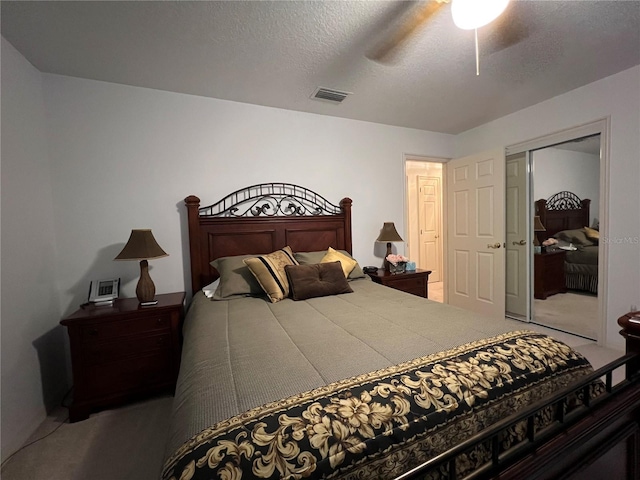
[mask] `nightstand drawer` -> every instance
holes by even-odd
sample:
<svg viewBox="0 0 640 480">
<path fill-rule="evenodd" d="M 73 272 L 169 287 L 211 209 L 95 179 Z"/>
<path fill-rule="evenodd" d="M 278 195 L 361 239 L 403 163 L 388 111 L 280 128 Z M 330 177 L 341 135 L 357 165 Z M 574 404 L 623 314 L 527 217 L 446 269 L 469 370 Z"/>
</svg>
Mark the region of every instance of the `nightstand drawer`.
<svg viewBox="0 0 640 480">
<path fill-rule="evenodd" d="M 392 274 L 382 269 L 376 271 L 367 273 L 374 282 L 391 288 L 422 297 L 428 298 L 428 289 L 427 285 L 429 276 L 432 272 L 429 270 L 423 270 L 419 269 L 414 271 L 408 271 L 404 273 Z"/>
<path fill-rule="evenodd" d="M 123 358 L 129 356 L 134 356 L 142 353 L 151 352 L 155 350 L 168 350 L 171 346 L 171 337 L 170 333 L 148 336 L 134 336 L 124 337 L 118 340 L 95 344 L 92 348 L 87 350 L 87 361 L 91 364 L 105 363 L 111 361 L 115 358 Z"/>
<path fill-rule="evenodd" d="M 425 296 L 425 290 L 426 278 L 407 278 L 395 281 L 388 284 L 389 287 L 409 293 L 420 296 Z"/>
<path fill-rule="evenodd" d="M 539 253 L 534 254 L 534 298 L 543 300 L 552 295 L 567 292 L 564 267 L 566 252 L 562 250 L 553 252 Z"/>
<path fill-rule="evenodd" d="M 124 335 L 169 331 L 170 327 L 170 315 L 166 314 L 162 315 L 154 315 L 152 314 L 146 317 L 131 319 L 124 319 L 120 321 L 112 322 L 106 322 L 98 324 L 89 325 L 81 327 L 81 335 L 83 343 L 94 343 L 109 339 L 120 337 Z"/>
<path fill-rule="evenodd" d="M 86 391 L 90 393 L 91 397 L 98 397 L 115 394 L 125 391 L 143 390 L 151 386 L 172 382 L 171 356 L 169 351 L 162 351 L 157 353 L 142 356 L 130 357 L 113 362 L 91 366 L 86 369 Z"/>
</svg>

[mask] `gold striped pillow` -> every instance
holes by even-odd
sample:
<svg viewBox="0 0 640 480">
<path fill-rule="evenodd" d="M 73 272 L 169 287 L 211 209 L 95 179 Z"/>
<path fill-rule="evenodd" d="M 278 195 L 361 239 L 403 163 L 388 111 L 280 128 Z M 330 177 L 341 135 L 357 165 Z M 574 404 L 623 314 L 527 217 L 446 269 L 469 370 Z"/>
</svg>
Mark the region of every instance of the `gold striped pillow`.
<svg viewBox="0 0 640 480">
<path fill-rule="evenodd" d="M 289 296 L 289 284 L 285 270 L 285 265 L 300 265 L 295 259 L 291 247 L 287 246 L 282 249 L 269 254 L 245 259 L 244 262 L 267 295 L 272 303 L 277 302 Z"/>
</svg>

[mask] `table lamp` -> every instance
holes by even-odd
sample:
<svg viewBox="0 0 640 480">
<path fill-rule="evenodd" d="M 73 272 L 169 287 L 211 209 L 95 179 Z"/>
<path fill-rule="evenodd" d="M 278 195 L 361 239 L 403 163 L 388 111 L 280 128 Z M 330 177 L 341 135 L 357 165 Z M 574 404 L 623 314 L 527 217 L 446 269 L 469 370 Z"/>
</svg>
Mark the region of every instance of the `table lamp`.
<svg viewBox="0 0 640 480">
<path fill-rule="evenodd" d="M 114 260 L 140 260 L 140 277 L 136 289 L 136 295 L 141 305 L 153 305 L 159 303 L 155 298 L 155 286 L 148 272 L 148 259 L 164 257 L 168 255 L 157 243 L 150 229 L 133 229 L 128 241 L 120 253 L 116 256 Z"/>
<path fill-rule="evenodd" d="M 386 257 L 392 253 L 391 246 L 391 242 L 403 242 L 403 240 L 398 233 L 393 222 L 384 222 L 383 226 L 377 239 L 375 240 L 378 242 L 387 242 L 387 250 L 385 256 L 384 263 L 383 263 L 385 271 L 389 271 L 389 263 Z"/>
<path fill-rule="evenodd" d="M 540 246 L 540 243 L 537 236 L 537 232 L 542 232 L 546 231 L 546 229 L 542 223 L 539 216 L 534 216 L 534 232 L 536 232 L 534 235 L 534 246 Z"/>
</svg>

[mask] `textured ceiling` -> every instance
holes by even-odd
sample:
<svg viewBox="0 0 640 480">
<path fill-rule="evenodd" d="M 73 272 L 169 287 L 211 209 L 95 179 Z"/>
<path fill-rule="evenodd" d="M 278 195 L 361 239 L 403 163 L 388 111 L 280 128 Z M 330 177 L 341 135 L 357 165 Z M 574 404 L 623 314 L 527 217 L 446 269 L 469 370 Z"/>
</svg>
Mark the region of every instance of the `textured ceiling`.
<svg viewBox="0 0 640 480">
<path fill-rule="evenodd" d="M 197 1 L 127 1 L 123 2 L 1 1 L 1 33 L 40 71 L 381 123 L 456 134 L 599 79 L 640 64 L 640 1 L 543 1 L 513 0 L 503 18 L 479 30 L 480 52 L 480 76 L 475 76 L 475 52 L 473 31 L 458 30 L 451 21 L 449 4 L 439 11 L 390 63 L 382 64 L 366 58 L 406 15 L 420 5 L 413 2 L 365 1 Z M 353 92 L 340 106 L 309 99 L 318 85 Z M 507 27 L 525 39 L 508 47 L 501 36 Z"/>
</svg>

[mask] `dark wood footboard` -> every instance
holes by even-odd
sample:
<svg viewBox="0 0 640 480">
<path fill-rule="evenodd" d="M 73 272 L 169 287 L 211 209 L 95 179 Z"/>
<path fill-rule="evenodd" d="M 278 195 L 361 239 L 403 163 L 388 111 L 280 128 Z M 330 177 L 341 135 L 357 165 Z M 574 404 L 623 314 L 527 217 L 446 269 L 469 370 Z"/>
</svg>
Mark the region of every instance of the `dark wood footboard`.
<svg viewBox="0 0 640 480">
<path fill-rule="evenodd" d="M 479 447 L 491 452 L 490 460 L 464 479 L 538 480 L 600 478 L 639 480 L 640 476 L 640 312 L 631 312 L 617 319 L 626 342 L 626 355 L 602 368 L 563 391 L 499 422 L 420 466 L 400 476 L 396 480 L 425 478 L 425 474 L 436 471 L 451 479 L 461 478 L 456 471 L 459 457 Z M 525 439 L 505 450 L 499 443 L 504 433 L 517 424 L 524 425 L 526 430 Z M 552 423 L 538 432 L 534 426 L 536 415 L 548 408 L 553 408 L 554 416 Z M 588 393 L 591 385 L 599 379 L 604 382 L 604 392 L 593 399 Z M 625 380 L 613 385 L 613 371 L 625 367 Z M 580 398 L 580 404 L 567 410 L 568 403 Z"/>
</svg>

